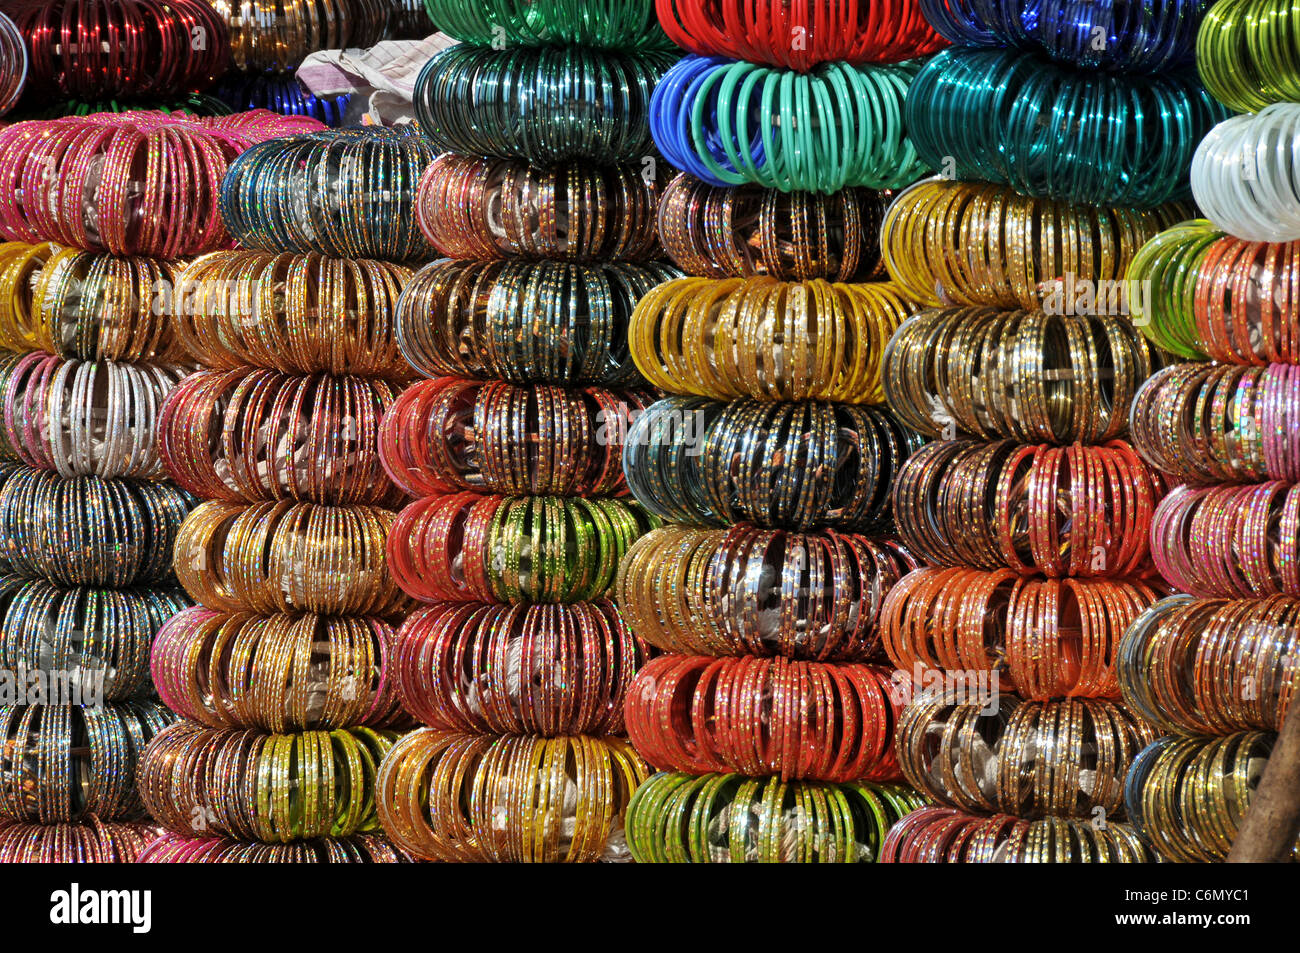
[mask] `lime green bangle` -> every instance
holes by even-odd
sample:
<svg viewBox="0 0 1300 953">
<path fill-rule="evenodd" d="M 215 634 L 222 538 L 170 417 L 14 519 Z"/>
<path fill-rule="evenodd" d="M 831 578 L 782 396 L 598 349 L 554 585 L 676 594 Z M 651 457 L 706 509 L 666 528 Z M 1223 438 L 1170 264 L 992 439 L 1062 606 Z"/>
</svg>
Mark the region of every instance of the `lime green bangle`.
<svg viewBox="0 0 1300 953">
<path fill-rule="evenodd" d="M 1130 295 L 1131 320 L 1154 345 L 1179 357 L 1195 360 L 1209 360 L 1201 345 L 1195 310 L 1197 286 L 1202 263 L 1211 246 L 1224 235 L 1206 220 L 1194 220 L 1162 232 L 1143 246 L 1130 263 L 1127 277 L 1131 287 L 1143 289 L 1141 293 Z"/>
<path fill-rule="evenodd" d="M 1203 22 L 1197 39 L 1197 66 L 1205 86 L 1215 98 L 1239 112 L 1255 112 L 1274 103 L 1300 101 L 1300 0 L 1221 0 L 1210 9 Z"/>
</svg>

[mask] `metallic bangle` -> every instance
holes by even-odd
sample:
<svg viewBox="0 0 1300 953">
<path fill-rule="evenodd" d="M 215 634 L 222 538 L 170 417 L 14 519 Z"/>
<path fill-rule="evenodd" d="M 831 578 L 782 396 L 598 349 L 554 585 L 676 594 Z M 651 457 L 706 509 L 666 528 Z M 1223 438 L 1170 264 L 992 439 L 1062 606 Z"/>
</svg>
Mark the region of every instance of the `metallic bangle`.
<svg viewBox="0 0 1300 953">
<path fill-rule="evenodd" d="M 377 449 L 379 423 L 385 411 L 394 405 L 400 387 L 392 382 L 352 376 L 292 376 L 265 369 L 243 369 L 232 371 L 201 371 L 186 378 L 163 404 L 158 423 L 158 452 L 173 481 L 199 496 L 235 503 L 288 499 L 338 506 L 361 504 L 393 507 L 404 497 L 384 476 Z"/>
<path fill-rule="evenodd" d="M 540 167 L 518 159 L 493 159 L 447 153 L 435 159 L 420 178 L 414 210 L 421 230 L 435 248 L 447 257 L 480 260 L 518 257 L 583 263 L 619 260 L 635 261 L 653 258 L 658 250 L 655 234 L 656 213 L 666 176 L 656 167 L 633 164 L 602 166 L 578 160 Z"/>
<path fill-rule="evenodd" d="M 895 824 L 884 841 L 881 863 L 1152 863 L 1158 859 L 1133 825 L 1110 820 L 1102 825 L 1067 817 L 1047 817 L 1029 821 L 1000 813 L 989 817 L 969 815 L 949 808 L 924 807 Z"/>
<path fill-rule="evenodd" d="M 1245 0 L 1228 0 L 1213 4 L 1205 16 L 1197 41 L 1197 65 L 1200 76 L 1210 93 L 1237 112 L 1256 112 L 1276 102 L 1294 102 L 1300 99 L 1300 63 L 1295 52 L 1296 37 L 1300 29 L 1300 6 L 1288 0 L 1261 4 Z"/>
<path fill-rule="evenodd" d="M 381 836 L 364 834 L 271 844 L 210 837 L 188 837 L 165 831 L 140 851 L 136 862 L 145 863 L 412 863 L 411 857 L 390 844 Z"/>
<path fill-rule="evenodd" d="M 383 37 L 383 18 L 376 25 L 374 18 L 361 15 L 363 10 L 355 8 L 351 0 L 211 0 L 211 5 L 228 27 L 231 59 L 234 69 L 244 73 L 272 72 L 283 73 L 294 71 L 308 54 L 319 50 L 370 46 Z"/>
<path fill-rule="evenodd" d="M 536 496 L 506 497 L 462 493 L 424 499 L 406 506 L 387 533 L 388 568 L 404 591 L 423 602 L 468 601 L 511 603 L 584 603 L 602 598 L 612 585 L 622 557 L 636 539 L 660 523 L 633 501 Z"/>
<path fill-rule="evenodd" d="M 439 731 L 425 728 L 406 734 L 383 761 L 376 789 L 380 816 L 390 841 L 417 858 L 455 862 L 566 862 L 623 861 L 630 859 L 623 835 L 624 816 L 632 793 L 651 773 L 628 743 L 618 738 L 509 736 L 496 737 Z M 553 817 L 554 823 L 539 827 L 537 817 Z M 464 791 L 473 790 L 477 796 L 466 799 Z"/>
<path fill-rule="evenodd" d="M 1157 603 L 1131 625 L 1118 649 L 1119 677 L 1126 705 L 1160 729 L 1180 734 L 1221 735 L 1248 729 L 1280 731 L 1285 715 L 1300 688 L 1300 600 L 1280 596 L 1259 600 L 1198 600 L 1180 594 Z"/>
<path fill-rule="evenodd" d="M 389 510 L 363 505 L 335 507 L 284 500 L 252 504 L 211 501 L 200 504 L 186 519 L 177 535 L 175 569 L 178 582 L 202 605 L 228 613 L 247 611 L 261 614 L 311 612 L 326 615 L 372 615 L 388 618 L 400 617 L 413 608 L 385 564 L 385 541 L 393 530 L 395 515 Z"/>
<path fill-rule="evenodd" d="M 671 50 L 672 44 L 656 20 L 653 4 L 639 0 L 484 0 L 470 6 L 454 0 L 424 0 L 429 17 L 441 31 L 463 42 L 481 46 L 503 43 L 510 46 L 570 45 L 627 50 Z"/>
<path fill-rule="evenodd" d="M 396 346 L 394 321 L 398 298 L 412 271 L 402 266 L 379 261 L 331 259 L 313 253 L 302 255 L 236 251 L 213 253 L 195 260 L 179 275 L 175 324 L 177 336 L 200 363 L 224 371 L 252 365 L 294 374 L 330 373 L 402 380 L 411 375 Z"/>
<path fill-rule="evenodd" d="M 623 495 L 626 491 L 620 465 L 628 417 L 641 412 L 648 400 L 644 392 L 609 390 L 601 387 L 571 388 L 544 385 L 518 386 L 502 381 L 481 382 L 444 378 L 419 382 L 398 396 L 380 425 L 379 449 L 383 465 L 394 482 L 413 497 L 435 496 L 465 490 L 513 495 Z"/>
<path fill-rule="evenodd" d="M 1156 738 L 1153 728 L 1114 702 L 1092 699 L 1040 703 L 1024 702 L 1012 695 L 993 695 L 984 703 L 923 695 L 903 709 L 896 737 L 896 757 L 909 784 L 942 804 L 975 813 L 1003 813 L 1030 820 L 1047 816 L 1095 817 L 1098 807 L 1108 821 L 1123 819 L 1124 776 L 1138 752 Z"/>
<path fill-rule="evenodd" d="M 1049 579 L 1023 576 L 1009 570 L 985 571 L 962 569 L 921 569 L 906 576 L 885 598 L 881 624 L 884 646 L 891 662 L 921 686 L 934 671 L 997 672 L 1001 686 L 1029 702 L 1065 698 L 1120 698 L 1117 664 L 1119 644 L 1128 626 L 1160 597 L 1155 590 L 1139 582 L 1121 580 Z"/>
<path fill-rule="evenodd" d="M 136 820 L 146 817 L 133 783 L 144 745 L 174 719 L 171 713 L 157 703 L 142 700 L 93 705 L 38 704 L 0 707 L 0 743 L 5 749 L 4 770 L 0 771 L 0 815 L 17 821 L 47 824 L 80 821 L 91 815 L 106 819 Z"/>
<path fill-rule="evenodd" d="M 627 350 L 627 325 L 636 302 L 658 284 L 681 276 L 673 266 L 654 262 L 643 265 L 618 263 L 584 265 L 550 261 L 440 261 L 420 269 L 405 286 L 397 307 L 396 334 L 404 359 L 422 375 L 506 380 L 516 383 L 589 384 L 632 386 L 643 383 Z"/>
<path fill-rule="evenodd" d="M 247 727 L 278 734 L 359 726 L 383 727 L 404 721 L 390 668 L 395 637 L 392 626 L 379 618 L 350 616 L 224 614 L 197 606 L 174 615 L 158 633 L 152 652 L 152 675 L 162 702 L 183 717 L 216 728 Z"/>
<path fill-rule="evenodd" d="M 0 246 L 0 350 L 19 353 L 45 349 L 37 317 L 43 298 L 34 291 L 47 262 L 59 252 L 51 243 L 2 242 Z"/>
<path fill-rule="evenodd" d="M 1008 441 L 986 444 L 969 440 L 928 444 L 907 461 L 893 485 L 893 507 L 900 537 L 916 557 L 937 567 L 1009 568 L 1021 574 L 1040 573 L 1053 577 L 1072 576 L 1110 577 L 1139 575 L 1149 568 L 1148 534 L 1158 520 L 1155 510 L 1165 491 L 1164 475 L 1146 465 L 1128 445 L 1118 440 L 1099 446 L 1027 446 Z"/>
<path fill-rule="evenodd" d="M 861 779 L 883 781 L 898 778 L 898 766 L 893 754 L 893 736 L 900 708 L 888 668 L 854 663 L 831 664 L 745 656 L 717 659 L 701 656 L 666 655 L 651 660 L 638 671 L 627 695 L 625 710 L 629 740 L 654 768 L 692 773 L 735 772 L 750 776 L 778 776 L 783 780 L 815 780 L 845 783 Z"/>
<path fill-rule="evenodd" d="M 397 684 L 405 709 L 424 723 L 438 729 L 486 734 L 559 736 L 617 734 L 623 731 L 623 703 L 634 673 L 646 662 L 646 645 L 632 635 L 612 603 L 604 601 L 569 605 L 500 606 L 475 603 L 442 603 L 414 613 L 401 628 L 395 648 Z"/>
<path fill-rule="evenodd" d="M 135 863 L 157 833 L 157 828 L 147 823 L 102 820 L 92 815 L 72 824 L 10 823 L 0 819 L 0 864 L 55 863 L 85 863 L 106 864 Z"/>
<path fill-rule="evenodd" d="M 6 561 L 12 571 L 25 576 L 43 577 L 60 586 L 103 586 L 115 588 L 161 582 L 171 575 L 174 540 L 195 500 L 185 491 L 167 484 L 87 476 L 64 479 L 52 472 L 19 466 L 0 486 L 0 558 Z"/>
<path fill-rule="evenodd" d="M 865 662 L 878 656 L 880 615 L 886 595 L 917 562 L 898 542 L 826 530 L 807 534 L 764 529 L 744 524 L 724 530 L 702 530 L 669 525 L 653 530 L 632 545 L 621 564 L 613 594 L 631 631 L 664 651 L 707 656 L 775 656 L 821 662 Z"/>
<path fill-rule="evenodd" d="M 25 38 L 9 16 L 0 13 L 0 117 L 9 112 L 19 102 L 26 83 L 28 71 L 28 58 Z"/>
<path fill-rule="evenodd" d="M 362 727 L 270 735 L 259 730 L 216 729 L 181 721 L 155 736 L 140 761 L 138 787 L 148 812 L 170 831 L 187 836 L 222 836 L 270 843 L 352 835 L 377 830 L 373 784 L 380 761 L 396 740 L 398 733 Z"/>
<path fill-rule="evenodd" d="M 673 393 L 727 400 L 745 397 L 782 401 L 823 400 L 844 403 L 883 403 L 882 359 L 892 335 L 916 309 L 892 284 L 832 284 L 821 279 L 784 283 L 770 277 L 741 279 L 683 278 L 661 284 L 638 301 L 627 332 L 631 354 L 643 376 L 653 385 Z"/>
<path fill-rule="evenodd" d="M 800 531 L 823 526 L 862 532 L 888 528 L 890 516 L 889 486 L 907 458 L 921 446 L 921 439 L 883 410 L 871 407 L 822 403 L 780 403 L 743 400 L 726 404 L 695 398 L 670 398 L 657 402 L 637 417 L 627 435 L 623 461 L 629 487 L 646 508 L 666 521 L 720 527 L 750 520 L 762 526 Z"/>
<path fill-rule="evenodd" d="M 0 577 L 0 671 L 14 680 L 10 687 L 20 693 L 28 691 L 18 674 L 47 672 L 64 680 L 42 687 L 50 695 L 69 696 L 62 701 L 52 697 L 31 700 L 33 704 L 96 704 L 101 700 L 122 701 L 149 687 L 149 661 L 152 641 L 168 618 L 191 603 L 176 589 L 59 588 L 42 579 L 22 580 L 12 575 Z"/>
<path fill-rule="evenodd" d="M 863 783 L 837 784 L 798 781 L 786 782 L 776 777 L 747 777 L 737 774 L 709 774 L 699 777 L 676 773 L 658 773 L 637 788 L 627 812 L 627 841 L 637 863 L 871 863 L 879 860 L 881 847 L 891 826 L 926 803 L 919 795 L 904 786 Z"/>
</svg>

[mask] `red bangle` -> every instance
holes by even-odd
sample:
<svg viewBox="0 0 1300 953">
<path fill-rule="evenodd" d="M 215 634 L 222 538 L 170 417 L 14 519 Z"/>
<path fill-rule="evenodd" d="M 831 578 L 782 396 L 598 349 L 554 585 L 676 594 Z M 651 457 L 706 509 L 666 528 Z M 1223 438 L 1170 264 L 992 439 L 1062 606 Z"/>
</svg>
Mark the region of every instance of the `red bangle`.
<svg viewBox="0 0 1300 953">
<path fill-rule="evenodd" d="M 1056 817 L 1030 821 L 999 813 L 990 817 L 974 816 L 949 808 L 925 807 L 898 821 L 890 830 L 883 844 L 879 863 L 1067 863 L 1090 862 L 1152 863 L 1158 859 L 1132 825 L 1110 821 L 1100 825 L 1088 821 Z"/>
</svg>

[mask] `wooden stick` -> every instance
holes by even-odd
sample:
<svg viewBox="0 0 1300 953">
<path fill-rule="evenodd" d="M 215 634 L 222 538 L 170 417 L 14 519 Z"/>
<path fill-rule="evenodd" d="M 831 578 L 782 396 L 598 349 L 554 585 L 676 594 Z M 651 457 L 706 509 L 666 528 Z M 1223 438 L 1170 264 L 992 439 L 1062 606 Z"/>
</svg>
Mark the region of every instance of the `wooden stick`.
<svg viewBox="0 0 1300 953">
<path fill-rule="evenodd" d="M 1300 833 L 1300 703 L 1292 703 L 1290 707 L 1246 816 L 1227 859 L 1228 863 L 1273 863 L 1290 861 Z"/>
</svg>

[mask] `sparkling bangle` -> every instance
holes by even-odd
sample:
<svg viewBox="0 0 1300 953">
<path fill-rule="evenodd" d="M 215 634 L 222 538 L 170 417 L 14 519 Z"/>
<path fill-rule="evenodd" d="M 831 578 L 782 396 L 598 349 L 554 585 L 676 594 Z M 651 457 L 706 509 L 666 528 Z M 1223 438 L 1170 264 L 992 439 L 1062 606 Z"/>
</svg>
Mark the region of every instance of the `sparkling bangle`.
<svg viewBox="0 0 1300 953">
<path fill-rule="evenodd" d="M 431 19 L 441 31 L 461 41 L 479 46 L 502 44 L 513 46 L 569 45 L 634 51 L 671 49 L 671 43 L 656 21 L 653 5 L 643 0 L 484 0 L 472 5 L 453 0 L 425 0 L 425 6 Z"/>
<path fill-rule="evenodd" d="M 9 112 L 18 102 L 24 90 L 28 73 L 28 58 L 25 38 L 9 16 L 0 12 L 0 117 Z"/>
<path fill-rule="evenodd" d="M 1256 112 L 1275 102 L 1294 102 L 1300 99 L 1300 64 L 1295 55 L 1296 36 L 1300 28 L 1300 8 L 1288 0 L 1260 4 L 1249 0 L 1230 0 L 1211 4 L 1197 38 L 1197 65 L 1201 78 L 1212 95 L 1238 112 Z"/>
<path fill-rule="evenodd" d="M 92 815 L 72 824 L 10 823 L 0 819 L 0 864 L 63 863 L 123 864 L 137 862 L 145 848 L 157 833 L 157 828 L 145 823 L 102 820 Z"/>
<path fill-rule="evenodd" d="M 141 850 L 136 863 L 284 863 L 291 864 L 314 863 L 411 863 L 411 859 L 380 836 L 363 834 L 280 843 L 245 842 L 226 838 L 196 838 L 165 832 Z"/>
<path fill-rule="evenodd" d="M 1066 817 L 1045 817 L 1031 821 L 999 813 L 989 817 L 969 815 L 949 808 L 923 807 L 895 824 L 884 841 L 881 863 L 1152 863 L 1158 859 L 1133 825 L 1108 820 L 1103 824 Z"/>
</svg>

